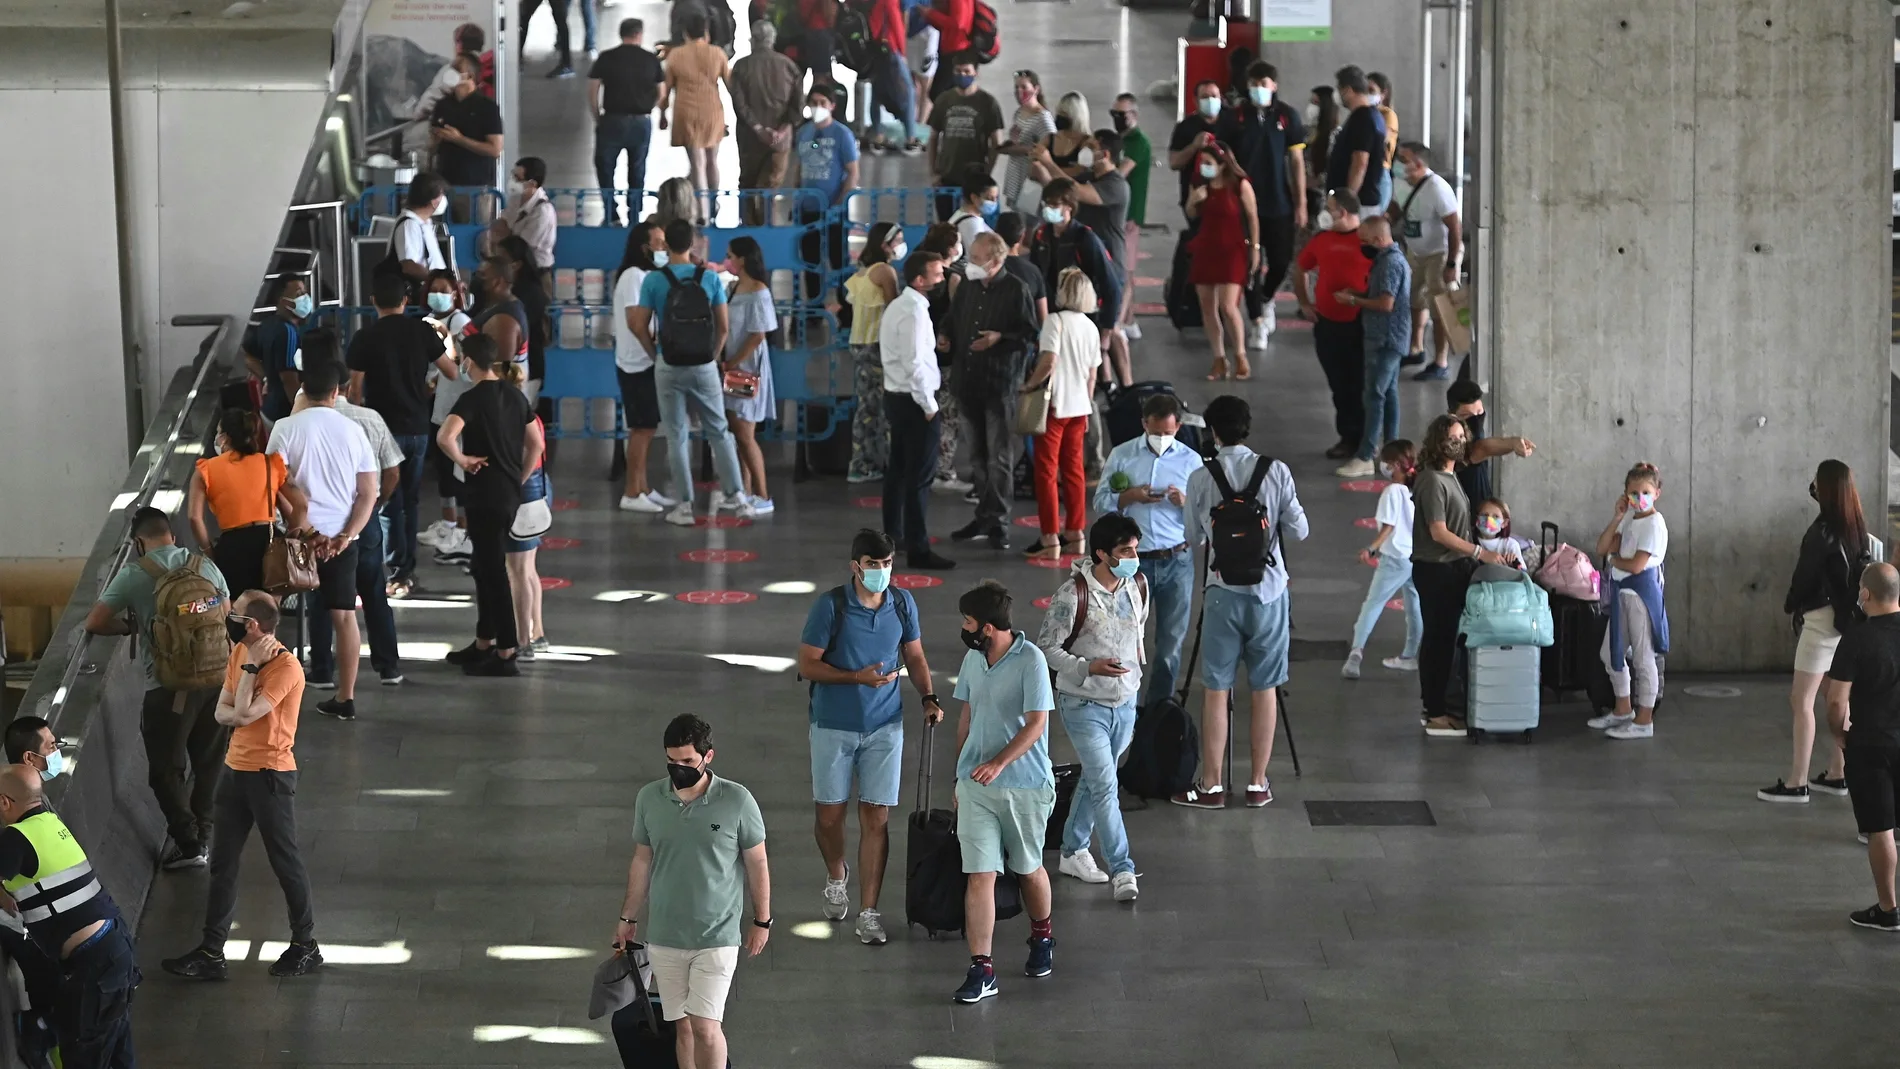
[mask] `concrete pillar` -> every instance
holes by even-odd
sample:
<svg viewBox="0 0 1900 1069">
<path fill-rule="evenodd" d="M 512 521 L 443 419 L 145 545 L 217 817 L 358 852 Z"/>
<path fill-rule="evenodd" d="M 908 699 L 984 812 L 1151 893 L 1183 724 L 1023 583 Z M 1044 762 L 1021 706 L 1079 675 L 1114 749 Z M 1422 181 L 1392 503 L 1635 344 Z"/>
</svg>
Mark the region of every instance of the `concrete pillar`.
<svg viewBox="0 0 1900 1069">
<path fill-rule="evenodd" d="M 1480 329 L 1490 333 L 1493 428 L 1537 442 L 1535 459 L 1504 462 L 1501 486 L 1527 532 L 1541 519 L 1560 521 L 1568 541 L 1588 548 L 1609 519 L 1623 472 L 1638 459 L 1660 465 L 1671 541 L 1666 570 L 1675 669 L 1787 671 L 1793 645 L 1781 607 L 1800 536 L 1816 511 L 1804 492 L 1819 460 L 1836 456 L 1855 468 L 1872 530 L 1884 534 L 1888 407 L 1888 188 L 1893 20 L 1888 5 L 1853 0 L 1490 0 L 1496 78 L 1492 258 L 1480 289 Z"/>
</svg>

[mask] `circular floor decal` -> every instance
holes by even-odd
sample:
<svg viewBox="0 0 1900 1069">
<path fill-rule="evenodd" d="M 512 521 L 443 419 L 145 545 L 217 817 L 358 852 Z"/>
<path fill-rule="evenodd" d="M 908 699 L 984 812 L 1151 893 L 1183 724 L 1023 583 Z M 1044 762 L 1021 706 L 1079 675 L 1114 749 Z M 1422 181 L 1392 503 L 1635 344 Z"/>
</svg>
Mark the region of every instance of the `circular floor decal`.
<svg viewBox="0 0 1900 1069">
<path fill-rule="evenodd" d="M 582 544 L 581 539 L 551 536 L 544 536 L 541 541 L 540 549 L 549 550 L 565 550 L 575 548 Z"/>
<path fill-rule="evenodd" d="M 738 590 L 693 590 L 674 595 L 675 600 L 695 605 L 733 605 L 756 601 L 758 596 L 750 592 Z"/>
<path fill-rule="evenodd" d="M 1278 319 L 1276 324 L 1275 331 L 1311 331 L 1313 327 L 1312 321 L 1288 317 L 1284 319 Z"/>
<path fill-rule="evenodd" d="M 1053 601 L 1051 596 L 1045 596 L 1035 599 L 1032 603 L 1035 607 L 1047 610 Z"/>
<path fill-rule="evenodd" d="M 1165 316 L 1167 312 L 1166 304 L 1156 302 L 1136 302 L 1133 307 L 1134 314 L 1138 316 Z"/>
<path fill-rule="evenodd" d="M 1404 601 L 1400 598 L 1395 598 L 1386 602 L 1385 609 L 1392 611 L 1404 611 Z"/>
<path fill-rule="evenodd" d="M 693 525 L 697 528 L 709 528 L 728 529 L 748 527 L 753 525 L 752 519 L 731 515 L 718 515 L 714 516 L 697 516 Z"/>
<path fill-rule="evenodd" d="M 579 499 L 565 498 L 555 498 L 551 505 L 551 511 L 569 511 L 577 509 L 581 506 Z"/>
<path fill-rule="evenodd" d="M 758 560 L 758 554 L 754 551 L 726 549 L 698 549 L 679 553 L 679 559 L 689 563 L 712 564 L 726 564 L 752 562 Z"/>
<path fill-rule="evenodd" d="M 882 505 L 882 496 L 864 496 L 854 499 L 853 503 L 855 507 L 870 509 L 880 509 Z"/>
<path fill-rule="evenodd" d="M 890 586 L 906 589 L 918 589 L 935 587 L 943 585 L 943 579 L 939 577 L 919 574 L 895 574 L 890 581 Z"/>
<path fill-rule="evenodd" d="M 1376 518 L 1370 517 L 1362 517 L 1354 520 L 1354 525 L 1359 528 L 1376 530 L 1379 526 L 1379 522 Z"/>
<path fill-rule="evenodd" d="M 1351 492 L 1374 493 L 1382 492 L 1390 483 L 1384 480 L 1374 479 L 1348 480 L 1340 483 L 1341 489 Z"/>
<path fill-rule="evenodd" d="M 540 576 L 540 583 L 543 591 L 566 589 L 572 587 L 572 582 L 565 578 L 546 576 Z"/>
<path fill-rule="evenodd" d="M 1696 697 L 1718 699 L 1731 699 L 1741 697 L 1742 691 L 1738 688 L 1728 686 L 1709 684 L 1688 686 L 1682 689 L 1685 694 Z"/>
<path fill-rule="evenodd" d="M 1042 557 L 1027 558 L 1027 563 L 1031 566 L 1048 569 L 1069 569 L 1075 561 L 1082 559 L 1079 554 L 1065 554 L 1058 561 Z"/>
<path fill-rule="evenodd" d="M 1142 286 L 1161 286 L 1165 284 L 1163 279 L 1155 277 L 1138 275 L 1134 279 L 1134 284 Z"/>
</svg>

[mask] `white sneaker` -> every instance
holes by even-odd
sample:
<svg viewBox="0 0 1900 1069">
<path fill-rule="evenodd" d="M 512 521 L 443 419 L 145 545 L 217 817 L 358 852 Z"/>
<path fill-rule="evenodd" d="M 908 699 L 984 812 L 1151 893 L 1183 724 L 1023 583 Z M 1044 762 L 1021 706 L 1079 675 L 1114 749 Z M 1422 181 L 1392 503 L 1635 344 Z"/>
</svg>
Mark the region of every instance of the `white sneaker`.
<svg viewBox="0 0 1900 1069">
<path fill-rule="evenodd" d="M 768 515 L 775 511 L 774 502 L 769 498 L 760 498 L 755 496 L 748 499 L 753 515 Z"/>
<path fill-rule="evenodd" d="M 1102 871 L 1089 851 L 1084 850 L 1073 854 L 1065 853 L 1061 855 L 1058 868 L 1060 873 L 1072 876 L 1085 883 L 1094 884 L 1108 883 L 1110 879 L 1107 873 Z"/>
<path fill-rule="evenodd" d="M 1593 717 L 1586 722 L 1588 727 L 1597 730 L 1603 730 L 1630 723 L 1634 721 L 1634 713 L 1619 716 L 1613 712 Z"/>
<path fill-rule="evenodd" d="M 844 879 L 834 880 L 827 878 L 823 892 L 823 914 L 826 919 L 834 921 L 841 921 L 849 915 L 849 895 L 848 886 L 849 870 L 847 865 Z"/>
<path fill-rule="evenodd" d="M 650 489 L 646 495 L 649 500 L 663 508 L 672 508 L 679 504 L 678 500 L 670 497 L 655 489 Z"/>
<path fill-rule="evenodd" d="M 665 521 L 678 526 L 691 527 L 697 522 L 691 504 L 682 503 L 673 507 L 664 517 Z"/>
<path fill-rule="evenodd" d="M 1113 899 L 1118 902 L 1132 902 L 1138 898 L 1138 888 L 1137 877 L 1134 872 L 1124 872 L 1115 875 L 1112 879 Z"/>
<path fill-rule="evenodd" d="M 1137 341 L 1141 339 L 1142 333 L 1137 321 L 1131 319 L 1123 328 L 1123 332 L 1126 339 L 1130 341 Z"/>
<path fill-rule="evenodd" d="M 1343 478 L 1364 478 L 1372 476 L 1376 471 L 1376 465 L 1372 460 L 1354 458 L 1334 470 L 1336 475 Z"/>
<path fill-rule="evenodd" d="M 665 511 L 665 506 L 653 501 L 649 493 L 636 496 L 622 496 L 619 501 L 619 509 L 623 511 L 651 514 L 658 514 Z"/>
<path fill-rule="evenodd" d="M 1635 723 L 1632 718 L 1631 722 L 1612 727 L 1605 731 L 1605 737 L 1621 740 L 1648 739 L 1654 737 L 1654 723 L 1642 724 Z"/>
<path fill-rule="evenodd" d="M 459 537 L 465 537 L 465 532 L 455 523 L 445 520 L 437 520 L 423 531 L 418 533 L 418 542 L 438 547 L 453 542 Z"/>
<path fill-rule="evenodd" d="M 1418 671 L 1418 662 L 1416 658 L 1408 658 L 1399 656 L 1386 658 L 1381 662 L 1383 666 L 1391 670 L 1413 672 Z"/>
<path fill-rule="evenodd" d="M 1363 649 L 1352 649 L 1349 654 L 1340 671 L 1341 676 L 1346 679 L 1360 679 L 1363 656 Z"/>
<path fill-rule="evenodd" d="M 437 544 L 436 555 L 437 563 L 464 563 L 472 556 L 472 541 L 466 532 L 458 527 L 451 529 L 451 534 Z"/>
<path fill-rule="evenodd" d="M 1252 322 L 1247 333 L 1247 348 L 1257 350 L 1264 349 L 1268 347 L 1271 330 L 1264 316 Z"/>
<path fill-rule="evenodd" d="M 861 943 L 872 946 L 881 946 L 887 942 L 887 936 L 881 921 L 881 914 L 876 910 L 866 909 L 860 911 L 855 924 L 855 932 Z"/>
<path fill-rule="evenodd" d="M 1270 297 L 1264 304 L 1263 314 L 1260 321 L 1264 323 L 1266 335 L 1270 336 L 1277 331 L 1277 315 L 1274 301 Z"/>
<path fill-rule="evenodd" d="M 933 484 L 933 488 L 936 492 L 953 493 L 964 493 L 973 489 L 973 484 L 956 478 L 952 476 L 938 477 Z"/>
</svg>

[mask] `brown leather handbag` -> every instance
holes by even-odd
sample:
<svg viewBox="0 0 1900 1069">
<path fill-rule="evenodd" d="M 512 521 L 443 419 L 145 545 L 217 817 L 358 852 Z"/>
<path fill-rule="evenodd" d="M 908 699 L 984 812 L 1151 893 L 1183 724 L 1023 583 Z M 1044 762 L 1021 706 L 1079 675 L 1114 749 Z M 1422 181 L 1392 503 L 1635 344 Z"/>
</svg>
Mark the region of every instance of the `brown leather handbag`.
<svg viewBox="0 0 1900 1069">
<path fill-rule="evenodd" d="M 263 554 L 261 574 L 265 590 L 278 596 L 315 590 L 320 584 L 314 547 L 308 540 L 289 534 L 280 534 L 275 523 L 276 505 L 275 494 L 269 483 L 269 454 L 259 454 L 266 466 L 264 482 L 267 494 L 266 516 L 270 526 L 270 539 Z"/>
</svg>

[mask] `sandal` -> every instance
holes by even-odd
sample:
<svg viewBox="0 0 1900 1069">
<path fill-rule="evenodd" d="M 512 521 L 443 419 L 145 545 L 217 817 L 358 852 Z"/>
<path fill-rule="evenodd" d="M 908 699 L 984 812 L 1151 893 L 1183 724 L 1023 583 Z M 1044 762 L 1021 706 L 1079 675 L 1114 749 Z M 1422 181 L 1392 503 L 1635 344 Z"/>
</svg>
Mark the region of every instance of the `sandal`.
<svg viewBox="0 0 1900 1069">
<path fill-rule="evenodd" d="M 1212 368 L 1206 377 L 1206 381 L 1222 381 L 1228 378 L 1227 360 L 1223 357 L 1219 357 L 1214 360 Z"/>
<path fill-rule="evenodd" d="M 1251 379 L 1251 368 L 1246 357 L 1242 355 L 1235 358 L 1236 368 L 1233 378 L 1237 381 L 1246 381 Z"/>
<path fill-rule="evenodd" d="M 1059 561 L 1063 555 L 1063 551 L 1059 544 L 1046 544 L 1040 540 L 1025 552 L 1025 558 L 1030 559 L 1039 559 Z"/>
</svg>

